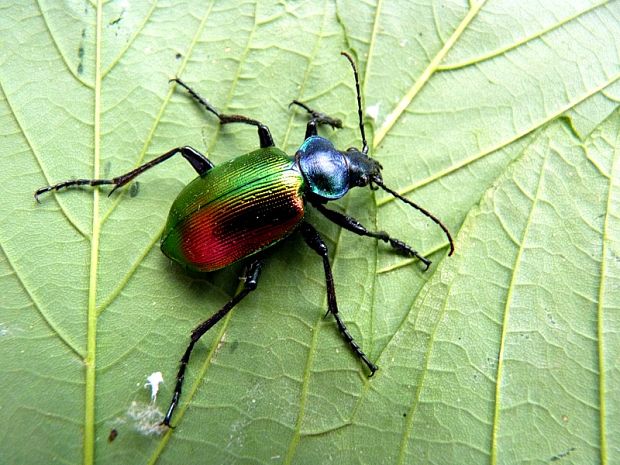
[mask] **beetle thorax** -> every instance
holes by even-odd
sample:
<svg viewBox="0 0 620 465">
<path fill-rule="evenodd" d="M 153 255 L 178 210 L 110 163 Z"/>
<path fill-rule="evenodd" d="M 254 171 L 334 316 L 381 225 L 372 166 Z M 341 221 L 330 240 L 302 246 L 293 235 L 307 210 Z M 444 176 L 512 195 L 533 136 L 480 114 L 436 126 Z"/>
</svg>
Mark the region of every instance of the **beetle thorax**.
<svg viewBox="0 0 620 465">
<path fill-rule="evenodd" d="M 368 185 L 376 176 L 380 179 L 380 167 L 378 163 L 356 149 L 352 148 L 344 152 L 337 150 L 329 140 L 319 136 L 311 136 L 305 140 L 297 152 L 295 158 L 310 191 L 315 195 L 325 200 L 334 200 L 343 197 L 350 188 Z"/>
</svg>

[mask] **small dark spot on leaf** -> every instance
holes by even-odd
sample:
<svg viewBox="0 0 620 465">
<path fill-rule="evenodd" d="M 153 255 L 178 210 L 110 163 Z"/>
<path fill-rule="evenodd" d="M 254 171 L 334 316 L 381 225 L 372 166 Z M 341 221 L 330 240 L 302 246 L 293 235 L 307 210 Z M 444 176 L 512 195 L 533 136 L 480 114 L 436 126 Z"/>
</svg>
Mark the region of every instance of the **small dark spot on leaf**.
<svg viewBox="0 0 620 465">
<path fill-rule="evenodd" d="M 122 13 L 119 17 L 109 22 L 109 24 L 110 26 L 118 24 L 122 19 Z"/>
<path fill-rule="evenodd" d="M 182 58 L 182 54 L 180 53 L 176 53 L 175 57 L 177 60 Z"/>
<path fill-rule="evenodd" d="M 570 454 L 571 452 L 576 450 L 577 449 L 573 447 L 569 449 L 568 449 L 565 451 L 554 456 L 550 458 L 550 461 L 553 462 L 561 460 L 563 458 L 564 458 Z"/>
<path fill-rule="evenodd" d="M 108 438 L 108 442 L 110 442 L 110 443 L 114 441 L 118 435 L 118 431 L 117 430 L 113 428 L 110 432 Z"/>
<path fill-rule="evenodd" d="M 82 31 L 80 44 L 78 50 L 78 56 L 79 62 L 77 68 L 77 73 L 81 75 L 84 71 L 83 60 L 85 53 L 84 42 L 86 34 L 86 30 L 85 27 Z"/>
<path fill-rule="evenodd" d="M 407 417 L 407 413 L 403 413 L 403 415 L 402 413 L 403 417 Z"/>
<path fill-rule="evenodd" d="M 129 191 L 130 197 L 135 197 L 138 195 L 140 188 L 140 184 L 138 181 L 134 181 L 131 185 Z"/>
<path fill-rule="evenodd" d="M 233 341 L 230 349 L 231 353 L 234 353 L 237 349 L 239 345 L 239 342 L 237 341 Z"/>
</svg>

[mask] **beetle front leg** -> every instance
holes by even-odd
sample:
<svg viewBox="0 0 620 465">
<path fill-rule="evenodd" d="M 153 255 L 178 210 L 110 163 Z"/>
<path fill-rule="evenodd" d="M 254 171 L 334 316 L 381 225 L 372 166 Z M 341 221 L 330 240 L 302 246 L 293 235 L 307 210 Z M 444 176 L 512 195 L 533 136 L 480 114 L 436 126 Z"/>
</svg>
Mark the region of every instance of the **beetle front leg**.
<svg viewBox="0 0 620 465">
<path fill-rule="evenodd" d="M 197 326 L 192 332 L 190 338 L 190 342 L 181 360 L 177 375 L 175 388 L 172 399 L 162 424 L 163 425 L 170 427 L 170 421 L 179 401 L 182 391 L 186 368 L 189 362 L 192 351 L 196 342 L 212 327 L 218 322 L 236 305 L 252 291 L 256 289 L 258 280 L 263 263 L 262 260 L 255 260 L 246 267 L 243 278 L 244 284 L 243 289 L 235 296 L 231 299 L 219 310 L 208 319 Z"/>
<path fill-rule="evenodd" d="M 220 120 L 220 124 L 241 123 L 251 125 L 257 127 L 260 146 L 261 148 L 274 147 L 275 145 L 269 129 L 266 125 L 257 120 L 252 119 L 242 115 L 234 114 L 225 114 L 221 113 L 217 110 L 204 98 L 178 77 L 170 80 L 177 83 L 187 90 L 190 95 L 208 111 L 215 115 Z"/>
<path fill-rule="evenodd" d="M 296 105 L 304 109 L 311 117 L 307 124 L 305 136 L 305 140 L 309 137 L 318 135 L 318 126 L 321 124 L 325 124 L 330 125 L 333 129 L 342 128 L 342 122 L 340 119 L 328 116 L 324 113 L 314 110 L 298 100 L 293 100 L 288 106 Z"/>
<path fill-rule="evenodd" d="M 313 203 L 314 207 L 331 221 L 340 226 L 358 235 L 363 236 L 372 237 L 383 241 L 389 244 L 392 248 L 409 256 L 417 258 L 425 264 L 427 270 L 430 266 L 432 262 L 402 241 L 391 237 L 384 231 L 373 232 L 368 230 L 358 221 L 351 217 L 327 208 L 319 203 Z"/>
<path fill-rule="evenodd" d="M 195 149 L 189 146 L 175 148 L 156 158 L 120 176 L 110 179 L 77 179 L 64 181 L 56 184 L 39 188 L 34 195 L 36 201 L 39 202 L 39 196 L 44 193 L 51 191 L 56 191 L 66 187 L 86 185 L 92 186 L 105 185 L 115 185 L 108 195 L 110 195 L 117 189 L 128 183 L 142 173 L 147 170 L 165 161 L 180 152 L 184 158 L 189 162 L 199 175 L 202 175 L 214 167 L 213 163 L 205 156 Z"/>
<path fill-rule="evenodd" d="M 300 229 L 303 237 L 307 244 L 322 258 L 326 282 L 328 301 L 328 312 L 332 314 L 336 320 L 339 331 L 354 352 L 370 370 L 370 378 L 379 369 L 375 364 L 371 362 L 351 335 L 345 324 L 340 317 L 338 309 L 332 272 L 328 256 L 328 250 L 326 245 L 314 227 L 307 223 L 301 222 Z"/>
</svg>

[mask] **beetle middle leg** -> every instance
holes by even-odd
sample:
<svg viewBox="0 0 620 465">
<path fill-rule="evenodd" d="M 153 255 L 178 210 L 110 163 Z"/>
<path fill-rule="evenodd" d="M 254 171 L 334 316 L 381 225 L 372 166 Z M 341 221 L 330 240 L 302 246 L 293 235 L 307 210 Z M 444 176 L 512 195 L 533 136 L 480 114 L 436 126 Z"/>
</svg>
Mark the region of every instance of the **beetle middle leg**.
<svg viewBox="0 0 620 465">
<path fill-rule="evenodd" d="M 352 232 L 361 236 L 373 237 L 387 243 L 394 249 L 411 257 L 416 257 L 425 264 L 427 270 L 430 266 L 432 262 L 402 241 L 391 237 L 384 231 L 373 232 L 368 230 L 360 223 L 356 219 L 327 208 L 320 203 L 314 203 L 313 206 L 331 221 L 340 226 Z"/>
<path fill-rule="evenodd" d="M 56 191 L 60 189 L 75 186 L 88 185 L 92 186 L 105 185 L 115 185 L 108 195 L 110 195 L 117 189 L 128 183 L 143 172 L 165 161 L 180 152 L 184 158 L 189 162 L 199 175 L 202 175 L 215 166 L 206 156 L 195 149 L 189 146 L 175 148 L 156 158 L 120 176 L 110 179 L 76 179 L 64 181 L 56 184 L 39 188 L 34 195 L 35 199 L 39 202 L 39 196 L 44 193 L 51 191 Z"/>
<path fill-rule="evenodd" d="M 251 292 L 256 289 L 258 280 L 263 263 L 259 258 L 249 263 L 245 270 L 243 279 L 244 285 L 242 290 L 225 304 L 222 308 L 215 313 L 209 318 L 197 326 L 192 332 L 190 338 L 190 342 L 181 360 L 177 375 L 175 388 L 172 399 L 162 424 L 170 427 L 170 421 L 180 399 L 186 368 L 189 362 L 190 356 L 196 342 L 212 327 L 217 323 L 236 305 Z"/>
<path fill-rule="evenodd" d="M 317 111 L 309 107 L 304 103 L 294 99 L 289 106 L 296 105 L 304 109 L 311 117 L 307 124 L 306 128 L 305 139 L 309 137 L 318 135 L 318 126 L 322 124 L 330 125 L 333 129 L 342 128 L 342 122 L 340 119 L 328 116 L 324 113 Z"/>
<path fill-rule="evenodd" d="M 187 90 L 190 95 L 208 111 L 217 116 L 221 125 L 232 123 L 241 123 L 251 125 L 257 127 L 260 145 L 261 148 L 271 147 L 276 146 L 274 142 L 269 129 L 266 125 L 257 120 L 252 119 L 242 115 L 234 114 L 225 114 L 221 113 L 217 110 L 204 98 L 183 81 L 179 78 L 175 78 L 170 81 L 175 82 Z"/>
<path fill-rule="evenodd" d="M 339 331 L 354 352 L 370 370 L 370 377 L 379 369 L 375 364 L 371 362 L 351 335 L 348 330 L 345 324 L 340 317 L 337 304 L 333 276 L 328 256 L 328 250 L 326 245 L 315 228 L 308 223 L 302 222 L 300 226 L 300 230 L 306 243 L 322 258 L 326 282 L 328 302 L 328 312 L 332 314 L 336 320 Z"/>
</svg>

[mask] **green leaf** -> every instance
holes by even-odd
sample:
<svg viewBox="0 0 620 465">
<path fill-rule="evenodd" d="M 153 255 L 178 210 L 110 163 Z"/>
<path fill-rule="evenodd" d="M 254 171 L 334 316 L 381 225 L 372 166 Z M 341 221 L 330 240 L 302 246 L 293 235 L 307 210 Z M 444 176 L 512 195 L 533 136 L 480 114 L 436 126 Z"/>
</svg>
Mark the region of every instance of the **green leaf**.
<svg viewBox="0 0 620 465">
<path fill-rule="evenodd" d="M 0 123 L 2 133 L 0 219 L 0 452 L 3 463 L 159 463 L 410 464 L 419 463 L 616 463 L 620 448 L 620 319 L 620 82 L 620 3 L 616 1 L 331 2 L 230 2 L 25 2 L 0 4 Z M 295 235 L 273 249 L 257 290 L 201 340 L 191 359 L 174 429 L 160 436 L 148 429 L 169 403 L 178 362 L 192 328 L 222 306 L 237 291 L 239 266 L 203 276 L 185 274 L 161 254 L 157 245 L 171 202 L 193 175 L 184 160 L 173 160 L 144 174 L 133 185 L 108 197 L 106 188 L 65 191 L 43 196 L 38 206 L 32 196 L 38 187 L 71 178 L 116 176 L 176 146 L 191 144 L 218 164 L 257 147 L 256 131 L 246 127 L 223 127 L 166 81 L 179 75 L 222 111 L 246 114 L 268 124 L 278 145 L 293 154 L 303 137 L 306 117 L 286 107 L 294 98 L 344 120 L 343 131 L 320 130 L 340 147 L 360 146 L 352 72 L 339 51 L 352 50 L 360 67 L 371 153 L 382 163 L 385 183 L 436 214 L 456 236 L 456 253 L 447 258 L 447 239 L 433 222 L 385 194 L 358 188 L 333 206 L 374 229 L 387 230 L 434 260 L 429 271 L 372 240 L 356 237 L 309 212 L 330 248 L 340 310 L 354 337 L 381 369 L 371 380 L 340 337 L 332 317 L 322 318 L 327 307 L 321 260 Z M 154 405 L 145 379 L 159 370 L 165 379 Z M 119 436 L 108 442 L 112 428 Z"/>
</svg>

